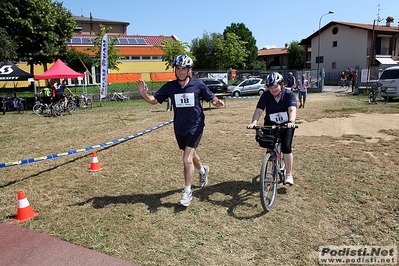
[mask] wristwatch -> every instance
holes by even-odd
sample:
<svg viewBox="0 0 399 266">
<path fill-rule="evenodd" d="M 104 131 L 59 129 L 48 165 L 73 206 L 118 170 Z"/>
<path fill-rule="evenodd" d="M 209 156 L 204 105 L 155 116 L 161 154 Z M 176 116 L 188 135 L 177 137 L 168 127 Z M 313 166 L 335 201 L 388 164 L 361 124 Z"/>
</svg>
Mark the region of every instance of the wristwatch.
<svg viewBox="0 0 399 266">
<path fill-rule="evenodd" d="M 290 120 L 287 122 L 295 124 L 295 121 L 294 120 Z"/>
</svg>

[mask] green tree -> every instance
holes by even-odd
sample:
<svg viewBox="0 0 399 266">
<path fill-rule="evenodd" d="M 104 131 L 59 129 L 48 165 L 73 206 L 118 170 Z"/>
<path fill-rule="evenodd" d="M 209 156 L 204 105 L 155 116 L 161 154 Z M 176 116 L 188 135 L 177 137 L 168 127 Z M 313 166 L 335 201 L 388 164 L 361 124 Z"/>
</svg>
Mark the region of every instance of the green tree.
<svg viewBox="0 0 399 266">
<path fill-rule="evenodd" d="M 107 33 L 113 28 L 106 28 L 101 23 L 100 26 L 100 31 L 96 34 L 97 38 L 89 40 L 92 42 L 93 46 L 84 49 L 88 51 L 94 52 L 94 56 L 93 63 L 94 61 L 94 66 L 99 67 L 100 67 L 101 62 L 101 54 L 102 40 L 105 34 L 109 34 Z M 112 36 L 108 35 L 108 68 L 114 70 L 119 70 L 118 65 L 122 62 L 116 61 L 119 59 L 119 55 L 117 53 L 120 51 L 115 45 L 117 42 L 118 37 L 120 37 L 120 35 Z"/>
<path fill-rule="evenodd" d="M 70 49 L 72 50 L 68 50 L 65 60 L 65 62 L 69 67 L 78 72 L 81 73 L 88 71 L 90 72 L 90 68 L 94 65 L 94 61 L 92 57 L 91 58 L 88 54 L 81 52 L 80 52 L 74 49 Z"/>
<path fill-rule="evenodd" d="M 223 35 L 219 33 L 209 33 L 205 32 L 201 38 L 197 38 L 193 40 L 192 39 L 191 50 L 196 59 L 196 64 L 195 62 L 196 69 L 214 69 L 218 68 L 218 63 L 215 56 L 218 48 L 217 44 L 219 40 L 223 40 Z"/>
<path fill-rule="evenodd" d="M 165 62 L 166 66 L 166 70 L 173 67 L 173 62 L 176 57 L 181 54 L 186 54 L 192 58 L 195 63 L 195 59 L 194 55 L 190 52 L 190 47 L 187 42 L 182 42 L 179 40 L 170 40 L 163 37 L 162 45 L 154 45 L 153 48 L 157 48 L 161 49 L 164 53 L 161 59 Z"/>
<path fill-rule="evenodd" d="M 237 68 L 245 63 L 246 58 L 248 55 L 245 48 L 246 42 L 242 41 L 236 34 L 230 32 L 226 34 L 225 39 L 217 39 L 216 43 L 217 47 L 217 50 L 215 54 L 217 64 L 217 68 L 221 69 L 232 68 Z"/>
<path fill-rule="evenodd" d="M 7 34 L 9 35 L 16 46 L 16 51 L 19 61 L 25 61 L 31 65 L 31 73 L 33 73 L 33 64 L 43 64 L 46 70 L 46 64 L 54 62 L 56 59 L 65 55 L 67 50 L 65 40 L 72 37 L 76 23 L 71 12 L 62 6 L 62 3 L 56 2 L 51 2 L 51 0 L 8 0 L 1 3 L 0 7 L 2 14 L 0 17 L 0 27 L 6 30 Z"/>
<path fill-rule="evenodd" d="M 233 33 L 238 36 L 241 41 L 246 41 L 245 48 L 248 55 L 246 58 L 245 62 L 238 66 L 238 68 L 247 69 L 251 68 L 252 67 L 254 63 L 256 63 L 258 55 L 258 49 L 256 45 L 256 40 L 253 36 L 251 31 L 246 27 L 244 23 L 232 23 L 231 26 L 226 27 L 226 28 L 223 33 L 224 38 L 226 39 L 227 33 Z"/>
<path fill-rule="evenodd" d="M 0 62 L 5 62 L 3 61 L 11 60 L 13 61 L 17 59 L 17 55 L 15 47 L 16 47 L 15 43 L 13 41 L 7 33 L 4 28 L 0 28 L 0 41 L 2 48 L 1 46 L 0 53 Z"/>
<path fill-rule="evenodd" d="M 287 64 L 289 69 L 301 69 L 303 68 L 304 54 L 304 47 L 300 45 L 298 41 L 292 41 L 289 46 L 288 49 L 287 60 Z"/>
</svg>

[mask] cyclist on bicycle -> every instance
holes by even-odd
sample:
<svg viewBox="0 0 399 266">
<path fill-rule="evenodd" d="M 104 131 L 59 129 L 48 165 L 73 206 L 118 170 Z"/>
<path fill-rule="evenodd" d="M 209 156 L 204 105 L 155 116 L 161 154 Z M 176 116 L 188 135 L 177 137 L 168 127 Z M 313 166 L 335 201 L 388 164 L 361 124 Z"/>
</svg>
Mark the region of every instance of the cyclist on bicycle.
<svg viewBox="0 0 399 266">
<path fill-rule="evenodd" d="M 285 89 L 285 84 L 283 76 L 277 72 L 272 72 L 267 76 L 266 85 L 269 88 L 261 96 L 258 102 L 252 117 L 252 123 L 247 126 L 247 128 L 254 128 L 257 124 L 264 110 L 266 111 L 264 119 L 264 125 L 285 125 L 289 128 L 280 133 L 281 141 L 281 148 L 284 155 L 283 156 L 287 172 L 286 183 L 293 185 L 292 167 L 293 167 L 292 141 L 294 135 L 297 104 L 295 95 L 292 91 Z"/>
</svg>

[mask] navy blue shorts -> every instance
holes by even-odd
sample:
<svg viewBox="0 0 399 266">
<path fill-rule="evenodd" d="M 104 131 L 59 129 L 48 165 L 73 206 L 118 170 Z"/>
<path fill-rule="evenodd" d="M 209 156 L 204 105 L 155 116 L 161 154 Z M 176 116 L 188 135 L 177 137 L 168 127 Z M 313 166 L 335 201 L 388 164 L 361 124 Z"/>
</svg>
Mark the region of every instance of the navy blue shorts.
<svg viewBox="0 0 399 266">
<path fill-rule="evenodd" d="M 191 132 L 187 135 L 176 135 L 176 139 L 180 150 L 185 150 L 186 147 L 197 148 L 199 145 L 200 141 L 202 137 L 202 132 L 198 132 L 194 131 L 196 132 Z"/>
</svg>

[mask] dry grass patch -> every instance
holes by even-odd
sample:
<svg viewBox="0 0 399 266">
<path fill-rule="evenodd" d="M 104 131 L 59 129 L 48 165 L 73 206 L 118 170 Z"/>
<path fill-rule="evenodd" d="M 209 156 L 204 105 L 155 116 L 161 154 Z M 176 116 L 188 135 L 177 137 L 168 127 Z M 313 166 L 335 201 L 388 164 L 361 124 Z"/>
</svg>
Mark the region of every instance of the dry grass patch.
<svg viewBox="0 0 399 266">
<path fill-rule="evenodd" d="M 279 187 L 277 202 L 272 212 L 265 214 L 260 206 L 257 179 L 264 151 L 255 142 L 253 132 L 245 128 L 250 121 L 257 99 L 227 99 L 227 109 L 206 110 L 206 130 L 198 151 L 203 161 L 211 166 L 209 187 L 198 189 L 198 181 L 194 180 L 194 199 L 187 209 L 176 205 L 183 187 L 181 154 L 175 142 L 172 125 L 168 125 L 152 132 L 110 147 L 96 150 L 103 170 L 95 173 L 87 171 L 91 161 L 91 152 L 43 162 L 1 169 L 0 182 L 0 222 L 13 223 L 8 217 L 15 215 L 17 190 L 24 190 L 34 210 L 41 213 L 36 218 L 20 225 L 92 249 L 144 265 L 258 265 L 266 263 L 270 265 L 317 265 L 317 249 L 321 245 L 397 245 L 399 232 L 398 203 L 399 142 L 398 131 L 390 128 L 388 122 L 382 133 L 394 137 L 388 141 L 383 137 L 372 143 L 365 141 L 362 134 L 344 134 L 338 137 L 329 135 L 315 136 L 299 135 L 309 121 L 354 115 L 359 112 L 370 114 L 390 112 L 399 113 L 396 102 L 385 105 L 368 105 L 362 97 L 337 97 L 332 94 L 311 94 L 306 108 L 298 110 L 299 129 L 294 141 L 295 170 L 293 187 Z M 139 100 L 123 103 L 105 103 L 104 107 L 78 111 L 74 116 L 68 115 L 57 119 L 39 117 L 28 111 L 21 115 L 8 113 L 0 119 L 0 143 L 3 149 L 0 161 L 7 162 L 68 151 L 102 143 L 137 133 L 171 119 L 173 114 L 165 111 L 166 105 L 151 106 Z"/>
</svg>

